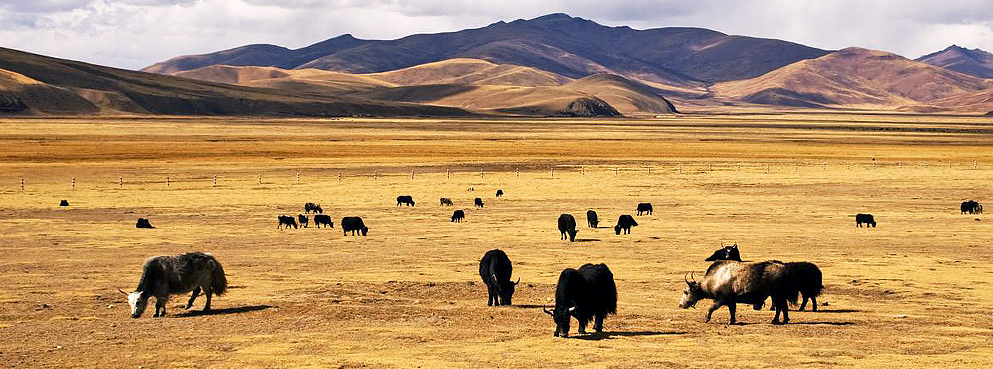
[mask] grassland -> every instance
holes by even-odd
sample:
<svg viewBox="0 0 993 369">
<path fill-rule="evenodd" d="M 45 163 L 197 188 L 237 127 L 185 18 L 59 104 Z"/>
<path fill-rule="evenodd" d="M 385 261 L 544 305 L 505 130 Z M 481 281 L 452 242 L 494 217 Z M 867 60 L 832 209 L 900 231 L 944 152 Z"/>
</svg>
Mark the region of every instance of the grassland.
<svg viewBox="0 0 993 369">
<path fill-rule="evenodd" d="M 0 364 L 10 367 L 281 368 L 296 367 L 548 368 L 710 367 L 990 367 L 993 363 L 991 304 L 993 226 L 987 216 L 958 214 L 958 203 L 969 198 L 988 203 L 993 175 L 993 126 L 989 119 L 906 115 L 794 114 L 685 117 L 653 120 L 518 119 L 514 120 L 277 120 L 225 118 L 37 118 L 0 121 Z M 738 309 L 741 325 L 727 326 L 727 309 L 715 313 L 715 322 L 703 323 L 703 311 L 678 309 L 684 273 L 707 269 L 706 257 L 722 242 L 737 242 L 746 260 L 813 261 L 825 272 L 821 312 L 795 312 L 788 326 L 771 326 L 772 312 Z M 224 263 L 232 289 L 215 301 L 212 315 L 182 310 L 183 296 L 170 301 L 168 317 L 131 319 L 119 289 L 133 290 L 146 257 L 199 250 L 211 252 Z M 553 323 L 539 308 L 550 304 L 559 270 L 602 261 L 614 271 L 619 291 L 619 315 L 607 317 L 605 337 L 553 338 Z M 479 257 L 493 247 L 506 250 L 522 280 L 512 307 L 490 308 L 476 270 Z M 633 213 L 637 202 L 653 202 L 655 215 L 642 217 L 630 236 L 615 236 L 611 229 L 581 228 L 575 244 L 558 240 L 556 216 L 596 209 L 608 227 L 619 214 Z M 343 237 L 338 229 L 276 230 L 276 215 L 300 213 L 306 201 L 320 202 L 332 217 L 361 215 L 371 229 L 368 237 Z M 853 215 L 870 211 L 880 224 L 876 229 L 856 229 Z M 397 208 L 393 199 L 402 193 L 414 196 L 418 206 Z M 138 230 L 133 226 L 137 217 L 149 217 L 157 230 Z M 466 209 L 466 223 L 447 222 L 453 209 Z M 438 197 L 454 198 L 454 208 L 438 207 Z M 473 210 L 472 198 L 482 197 L 487 207 Z M 72 206 L 57 207 L 64 197 Z"/>
</svg>

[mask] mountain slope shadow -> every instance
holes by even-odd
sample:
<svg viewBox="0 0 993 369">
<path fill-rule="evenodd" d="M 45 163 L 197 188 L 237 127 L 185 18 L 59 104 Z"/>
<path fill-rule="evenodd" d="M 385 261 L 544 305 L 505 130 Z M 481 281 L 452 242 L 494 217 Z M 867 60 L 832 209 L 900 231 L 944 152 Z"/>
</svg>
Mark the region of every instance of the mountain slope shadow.
<svg viewBox="0 0 993 369">
<path fill-rule="evenodd" d="M 211 315 L 221 315 L 245 313 L 264 310 L 275 307 L 270 305 L 250 305 L 252 306 L 247 306 L 218 309 L 213 309 L 209 311 L 195 310 L 183 312 L 175 315 L 177 317 L 187 317 Z"/>
</svg>

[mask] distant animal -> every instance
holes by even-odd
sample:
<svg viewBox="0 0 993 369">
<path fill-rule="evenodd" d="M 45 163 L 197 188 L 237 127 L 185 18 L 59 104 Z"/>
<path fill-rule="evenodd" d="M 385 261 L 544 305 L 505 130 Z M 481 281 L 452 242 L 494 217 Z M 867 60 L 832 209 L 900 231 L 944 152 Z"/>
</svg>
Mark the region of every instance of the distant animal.
<svg viewBox="0 0 993 369">
<path fill-rule="evenodd" d="M 702 281 L 683 279 L 687 285 L 679 306 L 685 309 L 694 306 L 701 299 L 713 299 L 714 303 L 708 310 L 705 321 L 710 322 L 713 312 L 723 306 L 728 306 L 730 314 L 729 324 L 735 324 L 735 310 L 738 303 L 753 305 L 756 309 L 760 308 L 766 298 L 771 297 L 776 312 L 772 324 L 780 324 L 779 314 L 783 315 L 782 325 L 789 322 L 788 302 L 796 303 L 798 292 L 796 285 L 793 281 L 785 264 L 777 261 L 745 262 L 723 260 L 713 263 Z"/>
<path fill-rule="evenodd" d="M 503 193 L 502 189 L 498 189 L 496 192 L 496 197 L 500 197 L 504 195 L 504 191 Z"/>
<path fill-rule="evenodd" d="M 982 214 L 982 208 L 981 204 L 974 200 L 970 200 L 961 203 L 960 209 L 962 214 Z"/>
<path fill-rule="evenodd" d="M 315 213 L 323 213 L 323 210 L 319 204 L 309 202 L 304 205 L 305 213 L 309 214 L 309 213 L 313 211 Z"/>
<path fill-rule="evenodd" d="M 639 225 L 632 216 L 627 214 L 619 216 L 618 221 L 614 228 L 615 234 L 620 235 L 623 229 L 624 234 L 630 234 L 631 227 Z"/>
<path fill-rule="evenodd" d="M 564 240 L 568 237 L 571 243 L 575 241 L 575 237 L 578 231 L 576 229 L 576 222 L 574 218 L 571 214 L 561 214 L 558 220 L 558 228 L 561 234 L 560 240 Z"/>
<path fill-rule="evenodd" d="M 479 199 L 478 197 L 474 199 L 474 203 L 475 207 L 480 208 L 481 208 L 484 206 L 483 202 L 480 197 Z"/>
<path fill-rule="evenodd" d="M 451 217 L 451 222 L 460 222 L 465 218 L 465 214 L 463 210 L 460 209 L 453 212 L 453 214 Z"/>
<path fill-rule="evenodd" d="M 146 218 L 138 218 L 136 225 L 136 228 L 143 229 L 154 229 L 155 227 L 151 225 L 148 219 Z"/>
<path fill-rule="evenodd" d="M 729 246 L 723 247 L 717 250 L 709 257 L 704 261 L 709 261 L 730 260 L 742 262 L 737 244 L 732 245 L 734 246 Z"/>
<path fill-rule="evenodd" d="M 326 228 L 331 227 L 329 228 L 334 228 L 334 224 L 332 219 L 330 215 L 322 214 L 318 214 L 314 216 L 314 221 L 315 227 L 319 228 L 323 225 Z"/>
<path fill-rule="evenodd" d="M 616 314 L 617 308 L 617 290 L 612 273 L 606 265 L 601 263 L 596 265 L 590 264 L 585 264 L 577 270 L 569 268 L 562 270 L 556 287 L 555 300 L 555 306 L 553 312 L 543 308 L 544 312 L 552 316 L 556 325 L 555 336 L 568 337 L 572 317 L 576 317 L 579 327 L 578 331 L 581 335 L 586 333 L 585 327 L 593 318 L 595 332 L 599 334 L 603 332 L 603 321 L 607 314 Z"/>
<path fill-rule="evenodd" d="M 62 199 L 60 202 L 59 206 L 69 206 L 69 204 L 67 200 L 66 199 Z"/>
<path fill-rule="evenodd" d="M 468 186 L 467 191 L 474 191 L 474 188 L 473 187 L 469 187 Z"/>
<path fill-rule="evenodd" d="M 133 293 L 127 293 L 119 289 L 121 293 L 127 295 L 132 318 L 139 318 L 147 307 L 148 301 L 151 297 L 155 297 L 156 301 L 154 317 L 164 317 L 166 313 L 166 305 L 170 295 L 193 292 L 185 308 L 189 310 L 201 292 L 206 296 L 206 303 L 203 311 L 211 311 L 211 295 L 223 295 L 227 289 L 227 282 L 223 268 L 213 255 L 199 252 L 194 252 L 173 256 L 159 256 L 148 259 L 144 264 L 141 278 L 137 287 Z"/>
<path fill-rule="evenodd" d="M 341 219 L 341 226 L 344 233 L 347 237 L 348 232 L 351 231 L 353 235 L 356 235 L 356 232 L 360 232 L 362 236 L 366 236 L 369 228 L 365 226 L 363 221 L 361 217 L 345 217 Z"/>
<path fill-rule="evenodd" d="M 300 226 L 307 228 L 309 227 L 309 220 L 307 216 L 302 214 L 298 214 L 298 218 Z"/>
<path fill-rule="evenodd" d="M 588 210 L 586 214 L 587 219 L 588 223 L 588 227 L 593 228 L 597 228 L 599 223 L 598 217 L 597 213 L 593 210 Z"/>
<path fill-rule="evenodd" d="M 503 250 L 495 249 L 486 252 L 480 261 L 479 268 L 479 274 L 487 288 L 488 292 L 488 306 L 511 305 L 516 286 L 520 281 L 519 277 L 516 283 L 511 281 L 512 269 L 512 263 Z"/>
<path fill-rule="evenodd" d="M 640 216 L 644 213 L 648 213 L 646 214 L 651 215 L 653 214 L 653 207 L 651 203 L 639 203 L 637 206 L 637 215 Z"/>
<path fill-rule="evenodd" d="M 822 272 L 815 264 L 808 262 L 788 262 L 786 265 L 790 278 L 794 284 L 793 288 L 798 290 L 803 297 L 803 301 L 798 310 L 804 311 L 809 299 L 812 303 L 812 311 L 817 311 L 817 302 L 816 297 L 822 293 L 824 287 L 822 281 Z"/>
<path fill-rule="evenodd" d="M 876 222 L 871 214 L 861 214 L 861 213 L 856 215 L 857 227 L 862 227 L 863 224 L 866 224 L 866 228 L 871 225 L 874 229 L 876 226 Z"/>
<path fill-rule="evenodd" d="M 408 206 L 412 206 L 416 205 L 412 197 L 408 195 L 404 196 L 399 196 L 396 198 L 397 202 L 397 206 L 405 205 Z"/>
<path fill-rule="evenodd" d="M 453 204 L 452 200 L 449 198 L 440 198 L 440 205 L 443 206 L 452 206 Z"/>
<path fill-rule="evenodd" d="M 279 215 L 278 218 L 278 222 L 277 229 L 287 228 L 291 226 L 295 229 L 299 228 L 296 221 L 293 216 Z"/>
</svg>

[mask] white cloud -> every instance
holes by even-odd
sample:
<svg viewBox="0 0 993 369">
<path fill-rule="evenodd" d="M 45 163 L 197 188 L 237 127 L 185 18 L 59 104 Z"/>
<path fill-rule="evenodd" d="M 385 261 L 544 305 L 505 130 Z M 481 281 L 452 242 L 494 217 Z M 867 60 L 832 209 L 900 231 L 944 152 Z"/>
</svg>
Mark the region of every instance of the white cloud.
<svg viewBox="0 0 993 369">
<path fill-rule="evenodd" d="M 890 51 L 912 58 L 955 44 L 993 51 L 993 8 L 984 0 L 943 1 L 939 7 L 932 0 L 842 0 L 826 1 L 804 0 L 617 0 L 610 2 L 587 0 L 550 0 L 538 2 L 524 0 L 486 1 L 402 0 L 292 0 L 276 1 L 254 0 L 5 0 L 0 6 L 0 46 L 126 68 L 138 68 L 178 55 L 210 52 L 252 43 L 269 43 L 297 48 L 348 32 L 360 38 L 392 39 L 415 33 L 441 32 L 480 27 L 499 20 L 509 21 L 559 12 L 590 19 L 606 25 L 627 25 L 637 28 L 676 26 L 704 27 L 731 34 L 778 38 L 827 49 L 859 46 Z"/>
</svg>

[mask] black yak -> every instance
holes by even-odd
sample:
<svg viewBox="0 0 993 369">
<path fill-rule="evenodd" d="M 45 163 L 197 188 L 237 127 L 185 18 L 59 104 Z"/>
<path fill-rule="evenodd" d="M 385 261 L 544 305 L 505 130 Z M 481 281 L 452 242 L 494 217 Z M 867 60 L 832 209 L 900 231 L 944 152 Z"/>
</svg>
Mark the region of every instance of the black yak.
<svg viewBox="0 0 993 369">
<path fill-rule="evenodd" d="M 787 262 L 786 266 L 795 289 L 799 290 L 803 300 L 798 310 L 804 311 L 809 299 L 812 303 L 812 311 L 817 311 L 817 302 L 816 297 L 820 295 L 824 287 L 822 281 L 822 272 L 815 264 L 808 262 Z"/>
<path fill-rule="evenodd" d="M 861 213 L 856 215 L 856 219 L 857 227 L 861 228 L 863 224 L 866 224 L 866 227 L 872 226 L 874 229 L 876 226 L 876 222 L 871 214 L 861 214 Z"/>
<path fill-rule="evenodd" d="M 309 214 L 309 213 L 313 211 L 315 213 L 323 213 L 323 210 L 319 204 L 309 202 L 304 204 L 305 213 Z"/>
<path fill-rule="evenodd" d="M 484 207 L 484 203 L 483 203 L 482 199 L 477 197 L 477 198 L 474 199 L 474 203 L 475 207 L 480 208 Z"/>
<path fill-rule="evenodd" d="M 443 206 L 452 206 L 453 204 L 452 200 L 449 198 L 440 198 L 440 205 Z"/>
<path fill-rule="evenodd" d="M 146 308 L 149 298 L 155 297 L 156 303 L 154 317 L 162 317 L 166 315 L 166 305 L 170 295 L 192 292 L 185 309 L 191 308 L 195 300 L 202 291 L 206 297 L 206 303 L 203 311 L 210 311 L 211 299 L 212 295 L 223 295 L 227 289 L 227 282 L 224 271 L 221 265 L 212 255 L 199 252 L 193 252 L 175 256 L 161 256 L 150 258 L 144 263 L 142 276 L 138 285 L 134 292 L 130 293 L 118 290 L 128 296 L 132 318 L 139 318 Z"/>
<path fill-rule="evenodd" d="M 460 222 L 465 218 L 465 214 L 463 210 L 460 209 L 453 212 L 453 214 L 451 217 L 451 222 Z"/>
<path fill-rule="evenodd" d="M 588 227 L 593 228 L 597 228 L 599 223 L 598 217 L 597 213 L 593 210 L 588 210 L 586 214 L 588 223 Z"/>
<path fill-rule="evenodd" d="M 60 202 L 59 206 L 69 206 L 69 204 L 67 200 L 66 199 L 62 199 Z"/>
<path fill-rule="evenodd" d="M 496 197 L 500 197 L 504 195 L 504 191 L 503 193 L 502 189 L 498 189 L 496 192 Z"/>
<path fill-rule="evenodd" d="M 969 200 L 961 203 L 960 208 L 962 214 L 982 214 L 982 206 L 978 202 L 973 200 Z"/>
<path fill-rule="evenodd" d="M 306 228 L 310 227 L 309 226 L 309 220 L 307 216 L 303 214 L 298 214 L 298 218 L 300 226 Z"/>
<path fill-rule="evenodd" d="M 137 222 L 136 223 L 136 228 L 143 229 L 154 229 L 155 227 L 151 225 L 148 219 L 146 218 L 138 218 Z"/>
<path fill-rule="evenodd" d="M 334 224 L 332 219 L 330 215 L 322 214 L 318 214 L 314 216 L 314 221 L 315 227 L 319 228 L 323 225 L 325 228 L 329 227 L 334 229 Z"/>
<path fill-rule="evenodd" d="M 495 249 L 486 252 L 480 261 L 479 268 L 479 274 L 487 288 L 488 292 L 488 306 L 511 305 L 516 285 L 521 281 L 519 277 L 517 282 L 511 282 L 512 270 L 512 263 L 503 250 Z"/>
<path fill-rule="evenodd" d="M 396 198 L 397 202 L 397 206 L 405 205 L 408 206 L 414 206 L 415 204 L 414 200 L 413 200 L 412 196 L 407 195 L 405 196 L 399 196 Z"/>
<path fill-rule="evenodd" d="M 295 229 L 299 228 L 296 221 L 292 216 L 280 215 L 278 219 L 277 229 L 289 228 L 291 225 Z"/>
<path fill-rule="evenodd" d="M 567 236 L 571 243 L 575 241 L 575 237 L 578 231 L 576 229 L 576 222 L 574 218 L 571 214 L 561 214 L 558 220 L 558 228 L 561 234 L 560 240 L 563 240 L 567 238 Z"/>
<path fill-rule="evenodd" d="M 701 282 L 683 279 L 687 285 L 679 306 L 684 309 L 694 306 L 701 299 L 713 299 L 714 303 L 708 310 L 705 321 L 710 322 L 712 313 L 722 306 L 728 306 L 730 314 L 729 324 L 735 324 L 735 310 L 738 303 L 753 305 L 756 309 L 760 308 L 766 298 L 771 297 L 776 311 L 772 324 L 780 324 L 779 317 L 781 312 L 783 316 L 782 324 L 789 323 L 788 302 L 796 303 L 798 293 L 785 264 L 777 261 L 749 262 L 740 262 L 725 260 L 714 262 Z"/>
<path fill-rule="evenodd" d="M 709 261 L 730 260 L 742 262 L 737 244 L 733 244 L 735 245 L 723 247 L 717 250 L 709 257 L 704 261 Z"/>
<path fill-rule="evenodd" d="M 354 236 L 356 232 L 360 232 L 362 236 L 366 236 L 369 228 L 365 226 L 363 221 L 361 217 L 345 217 L 341 219 L 341 227 L 345 236 L 347 235 L 350 230 Z"/>
<path fill-rule="evenodd" d="M 640 216 L 644 213 L 648 213 L 646 214 L 651 215 L 653 214 L 653 207 L 651 203 L 639 203 L 637 206 L 637 215 Z"/>
<path fill-rule="evenodd" d="M 594 328 L 595 332 L 602 333 L 603 327 L 603 321 L 607 314 L 616 314 L 617 302 L 617 291 L 612 273 L 606 265 L 601 263 L 596 265 L 590 264 L 585 264 L 577 270 L 569 268 L 562 270 L 556 288 L 554 311 L 542 310 L 547 314 L 551 315 L 556 325 L 555 336 L 568 337 L 571 319 L 574 316 L 578 320 L 580 334 L 586 334 L 585 328 L 591 319 L 595 319 Z"/>
<path fill-rule="evenodd" d="M 631 227 L 639 225 L 631 215 L 620 215 L 617 223 L 614 228 L 615 234 L 620 235 L 622 230 L 624 231 L 624 234 L 630 234 Z"/>
</svg>

